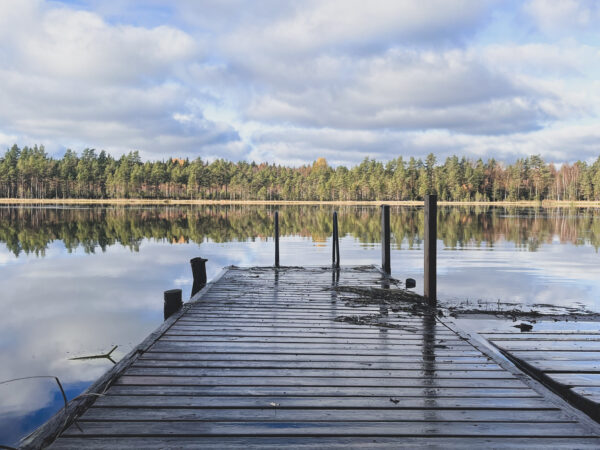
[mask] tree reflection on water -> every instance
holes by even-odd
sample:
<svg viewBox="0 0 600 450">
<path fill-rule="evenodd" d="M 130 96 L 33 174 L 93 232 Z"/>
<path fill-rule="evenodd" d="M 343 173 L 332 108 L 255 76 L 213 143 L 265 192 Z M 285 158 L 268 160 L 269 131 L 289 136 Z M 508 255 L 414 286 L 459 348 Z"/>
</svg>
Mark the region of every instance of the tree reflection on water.
<svg viewBox="0 0 600 450">
<path fill-rule="evenodd" d="M 332 235 L 332 206 L 234 206 L 229 206 L 33 207 L 0 207 L 0 239 L 15 256 L 25 253 L 43 256 L 49 244 L 57 240 L 62 241 L 69 252 L 81 246 L 88 254 L 118 244 L 137 252 L 143 239 L 148 239 L 175 244 L 188 243 L 202 243 L 207 239 L 218 243 L 269 238 L 273 232 L 273 210 L 279 210 L 282 236 L 292 235 L 310 237 L 316 242 L 322 242 Z M 517 248 L 536 251 L 542 243 L 550 243 L 555 239 L 576 245 L 590 244 L 597 250 L 600 244 L 600 225 L 598 209 L 574 208 L 464 207 L 440 207 L 438 215 L 438 237 L 448 249 L 458 249 L 468 246 L 484 246 L 492 248 L 500 240 L 512 242 Z M 365 244 L 380 243 L 380 220 L 378 207 L 338 206 L 341 235 L 350 235 Z M 391 228 L 396 247 L 420 248 L 424 228 L 422 208 L 414 207 L 392 207 Z"/>
</svg>

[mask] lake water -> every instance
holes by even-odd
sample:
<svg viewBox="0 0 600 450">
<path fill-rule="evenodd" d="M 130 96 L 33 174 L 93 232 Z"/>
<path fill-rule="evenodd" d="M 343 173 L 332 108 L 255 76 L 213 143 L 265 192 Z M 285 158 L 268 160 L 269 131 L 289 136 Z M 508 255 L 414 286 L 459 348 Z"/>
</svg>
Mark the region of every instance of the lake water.
<svg viewBox="0 0 600 450">
<path fill-rule="evenodd" d="M 275 206 L 165 206 L 101 207 L 71 206 L 15 207 L 0 207 L 0 382 L 16 378 L 44 375 L 58 376 L 70 400 L 113 365 L 109 359 L 72 360 L 68 358 L 105 353 L 117 345 L 113 358 L 118 360 L 162 322 L 162 292 L 167 289 L 182 288 L 186 299 L 190 294 L 192 281 L 189 259 L 198 255 L 209 259 L 207 269 L 209 280 L 227 265 L 273 265 L 272 220 L 275 209 L 280 210 L 281 265 L 326 265 L 331 263 L 331 215 L 334 209 L 339 212 L 341 263 L 345 265 L 381 264 L 379 207 Z M 441 305 L 515 303 L 520 308 L 560 312 L 579 311 L 600 312 L 600 210 L 484 207 L 440 207 L 438 222 L 438 295 Z M 53 379 L 38 378 L 0 384 L 0 445 L 10 445 L 52 416 L 63 404 L 61 393 Z M 392 276 L 402 280 L 408 277 L 417 279 L 416 291 L 422 293 L 423 263 L 423 208 L 392 207 L 391 211 L 392 245 Z"/>
</svg>

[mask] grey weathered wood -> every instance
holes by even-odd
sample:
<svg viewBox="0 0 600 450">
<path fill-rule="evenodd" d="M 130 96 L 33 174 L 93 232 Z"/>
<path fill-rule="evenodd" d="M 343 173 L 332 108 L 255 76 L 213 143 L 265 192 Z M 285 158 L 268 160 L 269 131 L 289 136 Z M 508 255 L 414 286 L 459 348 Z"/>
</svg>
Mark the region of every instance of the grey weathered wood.
<svg viewBox="0 0 600 450">
<path fill-rule="evenodd" d="M 274 264 L 276 268 L 280 268 L 279 246 L 279 215 L 278 211 L 275 211 L 274 216 L 274 232 L 275 254 L 275 262 Z"/>
<path fill-rule="evenodd" d="M 583 374 L 581 373 L 577 374 L 573 373 L 553 373 L 547 375 L 556 382 L 569 387 L 575 386 L 579 386 L 600 387 L 600 373 L 587 373 Z"/>
<path fill-rule="evenodd" d="M 464 448 L 475 446 L 494 448 L 543 445 L 560 447 L 563 442 L 582 447 L 598 444 L 598 428 L 537 386 L 534 390 L 517 369 L 506 370 L 506 361 L 484 350 L 434 314 L 385 311 L 378 302 L 356 308 L 345 305 L 342 294 L 326 288 L 345 285 L 380 288 L 387 276 L 371 266 L 360 268 L 231 268 L 198 302 L 187 306 L 135 357 L 97 400 L 78 419 L 79 428 L 71 426 L 52 448 L 120 447 L 125 448 L 196 447 L 219 448 L 314 448 L 365 447 L 386 443 L 381 448 L 421 447 Z M 340 316 L 377 316 L 378 321 L 368 326 L 334 320 Z M 579 396 L 594 399 L 595 386 L 573 387 L 589 390 Z M 594 352 L 552 351 L 551 354 L 589 354 Z M 588 340 L 567 346 L 589 345 Z M 539 358 L 539 352 L 524 351 Z M 511 335 L 503 339 L 515 343 Z"/>
<path fill-rule="evenodd" d="M 383 331 L 375 328 L 364 331 L 358 331 L 350 329 L 337 330 L 325 328 L 299 329 L 268 328 L 260 330 L 249 328 L 239 328 L 233 327 L 229 329 L 225 327 L 218 330 L 208 327 L 181 326 L 174 327 L 166 335 L 176 336 L 175 335 L 225 339 L 237 338 L 274 338 L 279 337 L 288 339 L 293 338 L 314 338 L 363 339 L 391 339 L 414 340 L 422 340 L 422 335 L 429 335 L 439 340 L 450 339 L 456 339 L 452 333 L 443 329 L 439 329 L 437 333 L 430 333 L 416 334 L 415 331 L 407 331 L 399 329 L 391 329 Z"/>
<path fill-rule="evenodd" d="M 556 341 L 600 341 L 600 333 L 550 333 L 552 332 L 545 333 L 539 332 L 537 333 L 492 333 L 494 334 L 484 333 L 485 338 L 491 340 L 499 340 L 506 341 L 513 340 L 536 341 L 543 341 L 547 340 Z"/>
<path fill-rule="evenodd" d="M 600 404 L 600 388 L 596 387 L 573 387 L 571 390 L 578 395 L 588 398 L 594 402 Z"/>
<path fill-rule="evenodd" d="M 468 364 L 486 363 L 490 360 L 482 355 L 477 355 L 475 351 L 470 355 L 461 354 L 444 356 L 440 355 L 426 355 L 415 353 L 404 353 L 399 356 L 364 354 L 339 355 L 335 354 L 320 354 L 308 353 L 302 354 L 294 353 L 290 354 L 280 353 L 276 355 L 268 353 L 238 353 L 164 352 L 149 351 L 144 354 L 146 358 L 155 360 L 200 361 L 232 361 L 236 362 L 249 360 L 256 361 L 286 361 L 291 362 L 298 361 L 321 362 L 340 362 L 375 363 L 379 362 L 394 363 L 422 363 L 433 360 L 437 363 Z"/>
<path fill-rule="evenodd" d="M 424 213 L 425 217 L 424 256 L 424 295 L 430 306 L 435 307 L 437 303 L 437 195 L 427 195 L 425 199 L 425 206 Z"/>
<path fill-rule="evenodd" d="M 429 378 L 425 377 L 413 378 L 405 378 L 386 376 L 357 378 L 359 377 L 313 377 L 307 376 L 290 378 L 285 376 L 273 377 L 262 376 L 258 377 L 246 376 L 207 376 L 185 375 L 185 368 L 178 371 L 173 370 L 167 375 L 158 374 L 154 375 L 146 374 L 124 375 L 115 383 L 120 385 L 179 386 L 196 386 L 200 387 L 213 386 L 217 387 L 226 386 L 240 386 L 265 387 L 277 390 L 282 387 L 290 387 L 294 389 L 305 386 L 316 387 L 394 387 L 400 390 L 405 388 L 410 389 L 414 387 L 457 388 L 473 390 L 478 389 L 488 389 L 492 392 L 504 389 L 519 389 L 523 388 L 522 380 L 515 379 L 483 378 Z M 529 389 L 523 389 L 530 393 Z"/>
<path fill-rule="evenodd" d="M 391 274 L 391 248 L 390 215 L 390 209 L 389 205 L 381 205 L 381 243 L 382 257 L 381 266 L 383 271 L 387 274 Z"/>
<path fill-rule="evenodd" d="M 600 360 L 593 361 L 583 361 L 571 360 L 567 361 L 553 360 L 528 360 L 528 363 L 538 368 L 545 373 L 563 372 L 575 373 L 582 372 L 600 373 Z"/>
<path fill-rule="evenodd" d="M 309 348 L 298 344 L 274 344 L 261 346 L 250 344 L 237 343 L 237 345 L 231 345 L 231 351 L 238 353 L 255 354 L 276 353 L 282 355 L 345 355 L 384 356 L 390 352 L 402 350 L 401 346 L 385 345 L 380 346 L 363 344 L 354 346 L 314 345 Z M 199 343 L 173 342 L 161 342 L 155 344 L 152 348 L 153 352 L 186 353 L 200 353 L 204 354 L 215 353 L 228 354 L 228 345 L 210 346 Z M 432 355 L 447 356 L 476 356 L 478 351 L 472 350 L 435 349 L 427 353 Z M 406 347 L 407 354 L 417 356 L 420 349 L 415 345 Z"/>
<path fill-rule="evenodd" d="M 358 338 L 340 338 L 328 337 L 316 338 L 294 337 L 283 337 L 279 336 L 271 337 L 249 337 L 245 338 L 236 336 L 228 337 L 185 335 L 180 335 L 170 334 L 163 337 L 165 342 L 194 342 L 223 343 L 238 342 L 259 344 L 268 343 L 272 343 L 279 344 L 283 343 L 308 344 L 346 344 L 353 345 L 360 344 L 403 345 L 416 344 L 418 340 L 414 339 L 391 338 L 387 339 L 383 337 L 379 338 L 370 338 L 366 339 Z M 465 347 L 465 342 L 455 339 L 432 339 L 433 345 L 446 346 L 453 345 Z"/>
<path fill-rule="evenodd" d="M 431 410 L 413 409 L 312 409 L 260 408 L 253 409 L 250 415 L 248 410 L 233 408 L 212 409 L 194 408 L 144 408 L 92 407 L 78 423 L 82 424 L 89 421 L 114 421 L 117 417 L 119 421 L 132 420 L 173 421 L 267 421 L 350 421 L 379 422 L 383 421 L 422 422 L 488 422 L 507 421 L 507 410 L 479 410 L 467 409 L 437 410 L 431 415 Z M 545 422 L 575 422 L 560 410 L 527 410 L 511 409 L 509 422 Z"/>
<path fill-rule="evenodd" d="M 339 322 L 329 325 L 317 326 L 313 323 L 306 326 L 280 323 L 260 324 L 248 322 L 246 326 L 240 317 L 240 325 L 230 321 L 219 324 L 213 323 L 204 323 L 197 321 L 191 322 L 180 320 L 172 331 L 178 330 L 182 332 L 197 332 L 203 335 L 210 334 L 219 335 L 219 331 L 226 335 L 236 334 L 247 336 L 259 335 L 267 333 L 272 333 L 296 335 L 319 335 L 380 336 L 412 336 L 417 338 L 430 335 L 442 336 L 456 336 L 443 326 L 437 326 L 432 330 L 420 331 L 420 323 L 399 323 L 388 321 L 364 325 L 357 329 L 355 324 Z M 392 327 L 378 326 L 380 324 L 393 323 L 400 326 Z"/>
<path fill-rule="evenodd" d="M 307 313 L 300 315 L 294 315 L 283 313 L 277 314 L 273 313 L 273 317 L 269 318 L 266 314 L 254 314 L 249 311 L 245 317 L 238 317 L 245 312 L 228 313 L 224 312 L 222 319 L 223 326 L 235 325 L 236 321 L 236 317 L 239 322 L 239 326 L 262 327 L 269 325 L 276 327 L 287 326 L 295 326 L 298 328 L 303 328 L 312 326 L 327 327 L 338 316 L 330 314 L 328 315 L 317 313 Z M 381 320 L 380 322 L 367 325 L 369 327 L 375 327 L 384 328 L 388 325 L 392 325 L 387 328 L 398 328 L 419 326 L 420 324 L 414 321 L 401 319 L 397 320 L 392 319 L 390 320 Z M 203 323 L 207 325 L 218 325 L 219 321 L 219 316 L 190 314 L 190 316 L 186 317 L 185 324 L 192 324 Z M 354 316 L 356 315 L 342 310 L 339 316 Z M 365 316 L 369 314 L 358 314 L 357 316 Z M 371 314 L 376 314 L 375 310 L 368 313 Z M 348 327 L 348 324 L 338 328 Z"/>
<path fill-rule="evenodd" d="M 179 310 L 180 310 L 183 305 L 182 296 L 182 289 L 173 289 L 171 290 L 164 291 L 164 320 L 167 320 L 168 318 Z"/>
<path fill-rule="evenodd" d="M 586 335 L 590 334 L 593 335 L 600 335 L 600 333 L 592 330 L 572 330 L 565 329 L 561 330 L 554 330 L 548 331 L 540 330 L 534 330 L 530 332 L 524 333 L 517 331 L 497 331 L 486 333 L 482 333 L 486 336 L 497 336 L 495 335 L 517 337 L 521 336 L 526 337 L 530 336 L 545 335 L 570 336 L 575 336 L 583 334 Z"/>
<path fill-rule="evenodd" d="M 574 351 L 597 352 L 600 357 L 600 341 L 563 340 L 557 341 L 539 341 L 517 340 L 504 341 L 502 340 L 492 340 L 496 345 L 508 351 L 537 351 L 535 352 L 544 351 L 552 352 L 563 351 Z"/>
<path fill-rule="evenodd" d="M 333 221 L 332 252 L 332 266 L 335 270 L 340 268 L 340 259 L 339 238 L 338 219 L 338 215 L 335 210 L 333 213 Z"/>
<path fill-rule="evenodd" d="M 236 408 L 249 409 L 271 407 L 271 404 L 276 404 L 278 409 L 293 408 L 358 409 L 373 408 L 394 409 L 415 409 L 427 411 L 441 409 L 504 410 L 533 410 L 537 411 L 556 410 L 560 408 L 541 397 L 518 397 L 507 395 L 493 397 L 472 395 L 467 397 L 445 396 L 437 396 L 434 401 L 424 396 L 403 396 L 393 392 L 391 397 L 399 401 L 396 403 L 392 402 L 389 395 L 358 396 L 354 395 L 319 396 L 269 395 L 184 395 L 171 396 L 159 395 L 162 391 L 155 387 L 133 387 L 116 386 L 111 389 L 113 394 L 100 397 L 94 406 L 103 407 L 144 407 L 157 408 L 164 407 L 187 408 Z"/>
<path fill-rule="evenodd" d="M 554 360 L 559 361 L 592 361 L 597 362 L 600 356 L 600 352 L 594 351 L 589 352 L 589 351 L 556 350 L 550 351 L 549 350 L 541 351 L 534 348 L 530 349 L 510 350 L 511 355 L 523 360 L 543 360 L 550 361 Z"/>
<path fill-rule="evenodd" d="M 211 395 L 244 396 L 283 396 L 306 395 L 330 397 L 335 396 L 386 396 L 390 397 L 415 396 L 425 395 L 424 390 L 431 389 L 429 393 L 432 398 L 451 397 L 519 397 L 536 398 L 541 396 L 530 389 L 522 388 L 471 387 L 464 385 L 460 387 L 439 387 L 434 383 L 423 384 L 419 386 L 407 387 L 389 386 L 385 387 L 361 386 L 317 386 L 304 384 L 296 386 L 283 385 L 279 386 L 259 386 L 249 385 L 245 386 L 207 385 L 203 386 L 195 385 L 176 384 L 167 380 L 137 377 L 126 378 L 122 377 L 114 384 L 123 388 L 117 391 L 131 396 L 136 393 L 151 392 L 155 395 L 198 395 L 202 396 Z"/>
<path fill-rule="evenodd" d="M 225 337 L 170 334 L 163 337 L 163 342 L 204 342 L 208 344 L 229 343 L 233 342 L 240 343 L 267 344 L 267 343 L 280 344 L 305 344 L 309 345 L 318 344 L 341 344 L 352 345 L 363 344 L 394 345 L 414 345 L 418 343 L 417 339 L 387 338 L 383 337 L 366 339 L 325 337 L 319 338 L 295 337 L 283 337 L 279 336 L 271 337 Z M 468 344 L 458 339 L 441 339 L 431 338 L 432 345 L 437 345 L 441 348 L 448 347 L 449 345 L 463 347 L 467 347 Z"/>
<path fill-rule="evenodd" d="M 263 377 L 267 378 L 276 377 L 319 377 L 360 379 L 361 378 L 376 378 L 385 377 L 386 379 L 407 378 L 420 380 L 427 379 L 433 379 L 440 380 L 449 378 L 454 379 L 515 379 L 514 375 L 508 374 L 502 370 L 473 371 L 465 370 L 450 370 L 442 371 L 438 370 L 432 375 L 426 370 L 418 370 L 378 369 L 371 367 L 364 367 L 360 369 L 336 369 L 332 367 L 328 368 L 312 369 L 303 368 L 285 369 L 278 368 L 260 369 L 238 368 L 187 368 L 165 367 L 144 367 L 136 364 L 128 371 L 128 375 L 144 375 L 210 377 L 234 376 L 239 377 Z"/>
<path fill-rule="evenodd" d="M 206 265 L 207 259 L 197 257 L 191 259 L 190 262 L 191 267 L 193 276 L 193 284 L 191 293 L 191 297 L 198 293 L 205 285 L 206 287 L 207 280 Z"/>
<path fill-rule="evenodd" d="M 423 370 L 423 360 L 416 362 L 398 362 L 380 361 L 370 362 L 348 361 L 320 361 L 285 360 L 275 359 L 263 361 L 247 360 L 238 361 L 232 360 L 221 361 L 201 360 L 183 360 L 175 359 L 167 360 L 144 358 L 139 358 L 133 367 L 161 367 L 168 368 L 175 367 L 198 368 L 227 369 L 266 369 L 270 370 L 299 369 L 349 370 L 365 370 L 369 371 L 392 370 L 402 372 Z M 494 363 L 446 363 L 436 361 L 436 373 L 442 376 L 448 371 L 466 371 L 476 376 L 480 372 L 506 372 L 500 366 Z"/>
<path fill-rule="evenodd" d="M 592 395 L 584 389 L 600 389 L 600 342 L 595 337 L 585 333 L 556 333 L 548 332 L 543 334 L 538 333 L 530 339 L 524 338 L 517 338 L 512 335 L 493 335 L 488 338 L 510 359 L 514 361 L 517 365 L 537 379 L 550 387 L 579 408 L 586 412 L 593 418 L 600 421 L 600 395 Z"/>
<path fill-rule="evenodd" d="M 310 437 L 190 437 L 116 437 L 104 436 L 100 438 L 88 438 L 74 437 L 63 439 L 54 445 L 52 449 L 78 450 L 82 448 L 98 450 L 119 448 L 124 449 L 190 449 L 204 448 L 209 449 L 279 449 L 283 447 L 287 450 L 308 449 L 391 449 L 444 449 L 462 450 L 470 448 L 489 448 L 492 444 L 494 449 L 598 449 L 598 442 L 597 438 L 559 437 L 522 436 L 517 438 L 506 437 L 486 438 L 474 437 L 437 437 L 433 436 L 423 437 L 377 437 L 325 437 L 318 436 Z"/>
<path fill-rule="evenodd" d="M 310 341 L 296 338 L 292 340 L 285 340 L 280 338 L 276 340 L 266 339 L 240 340 L 204 340 L 200 337 L 188 336 L 168 336 L 151 349 L 155 351 L 212 352 L 230 349 L 232 353 L 241 352 L 272 352 L 285 350 L 302 353 L 312 352 L 316 354 L 348 350 L 373 351 L 375 355 L 379 351 L 393 350 L 396 346 L 406 350 L 420 351 L 418 342 L 414 340 L 400 340 L 370 339 L 363 340 L 339 339 L 332 339 L 330 343 L 325 339 L 314 340 Z M 474 351 L 467 344 L 461 341 L 442 341 L 432 342 L 430 353 L 442 355 L 451 352 L 463 352 L 467 354 Z"/>
<path fill-rule="evenodd" d="M 266 309 L 231 308 L 222 310 L 222 317 L 225 319 L 232 317 L 237 318 L 240 313 L 247 315 L 247 318 L 259 318 L 275 320 L 284 319 L 303 319 L 308 322 L 319 321 L 330 321 L 336 317 L 332 317 L 331 310 L 327 311 L 322 309 L 309 308 L 300 310 L 291 307 L 287 308 L 278 307 L 280 308 L 273 308 L 270 312 Z M 360 309 L 346 308 L 340 305 L 336 311 L 336 315 L 365 315 L 377 313 L 378 309 L 374 308 L 368 309 Z M 202 311 L 190 311 L 187 320 L 202 318 L 219 318 L 213 313 L 206 313 Z M 415 323 L 416 321 L 410 318 L 400 318 L 405 322 L 411 322 Z M 273 317 L 275 312 L 279 312 L 278 317 Z M 398 320 L 392 322 L 398 322 Z"/>
<path fill-rule="evenodd" d="M 225 422 L 208 421 L 200 422 L 92 422 L 80 423 L 83 433 L 73 426 L 65 431 L 63 435 L 78 437 L 82 435 L 95 436 L 169 436 L 180 435 L 189 437 L 214 435 L 221 436 L 251 435 L 270 436 L 303 436 L 324 435 L 345 437 L 350 436 L 387 436 L 408 437 L 425 436 L 432 434 L 451 436 L 461 435 L 466 436 L 505 436 L 509 437 L 522 436 L 532 436 L 546 437 L 550 436 L 573 437 L 581 436 L 581 432 L 575 423 L 524 423 L 488 422 L 433 422 L 424 424 L 419 422 L 303 422 L 300 427 L 296 422 Z"/>
</svg>

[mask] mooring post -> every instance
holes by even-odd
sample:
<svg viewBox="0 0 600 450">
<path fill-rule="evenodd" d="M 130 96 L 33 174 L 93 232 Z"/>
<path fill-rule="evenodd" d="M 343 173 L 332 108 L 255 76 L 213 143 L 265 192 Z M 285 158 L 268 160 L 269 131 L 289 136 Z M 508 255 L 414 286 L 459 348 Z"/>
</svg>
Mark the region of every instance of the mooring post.
<svg viewBox="0 0 600 450">
<path fill-rule="evenodd" d="M 339 236 L 339 230 L 337 220 L 337 216 L 336 219 L 336 266 L 335 264 L 336 269 L 339 269 L 340 267 L 340 255 Z"/>
<path fill-rule="evenodd" d="M 390 209 L 389 205 L 381 205 L 381 232 L 382 258 L 381 263 L 382 269 L 386 274 L 391 275 L 391 264 L 390 241 L 391 237 L 390 228 Z"/>
<path fill-rule="evenodd" d="M 278 211 L 275 211 L 274 216 L 274 230 L 275 252 L 275 267 L 279 268 L 279 216 Z"/>
<path fill-rule="evenodd" d="M 208 260 L 200 257 L 195 257 L 190 260 L 191 267 L 193 276 L 193 285 L 192 289 L 191 296 L 192 297 L 205 286 L 207 282 L 206 267 L 206 261 Z"/>
<path fill-rule="evenodd" d="M 167 320 L 171 315 L 175 313 L 181 308 L 183 304 L 182 299 L 182 289 L 173 289 L 171 290 L 164 291 L 164 320 Z"/>
<path fill-rule="evenodd" d="M 429 306 L 436 307 L 437 302 L 436 281 L 437 233 L 437 195 L 426 195 L 424 207 L 425 228 L 424 245 L 424 295 L 428 302 Z"/>
<path fill-rule="evenodd" d="M 332 252 L 332 267 L 338 269 L 339 269 L 340 265 L 339 237 L 338 222 L 338 215 L 335 210 L 333 213 L 333 235 L 332 239 L 333 243 Z"/>
</svg>

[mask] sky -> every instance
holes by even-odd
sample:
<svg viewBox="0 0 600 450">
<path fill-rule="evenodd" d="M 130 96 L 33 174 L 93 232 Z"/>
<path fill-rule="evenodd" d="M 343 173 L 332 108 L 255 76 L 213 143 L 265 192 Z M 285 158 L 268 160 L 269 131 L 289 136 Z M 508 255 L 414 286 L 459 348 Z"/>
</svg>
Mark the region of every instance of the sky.
<svg viewBox="0 0 600 450">
<path fill-rule="evenodd" d="M 367 157 L 384 161 L 401 156 L 423 157 L 433 152 L 440 162 L 451 154 L 509 162 L 534 153 L 551 162 L 594 161 L 600 154 L 600 2 L 589 0 L 389 0 L 300 0 L 184 0 L 174 1 L 96 0 L 51 1 L 33 0 L 0 0 L 0 149 L 18 145 L 43 144 L 50 155 L 60 157 L 68 147 L 80 152 L 85 147 L 104 149 L 116 156 L 137 149 L 144 160 L 177 157 L 239 160 L 300 165 L 324 156 L 331 165 L 355 165 Z"/>
</svg>

